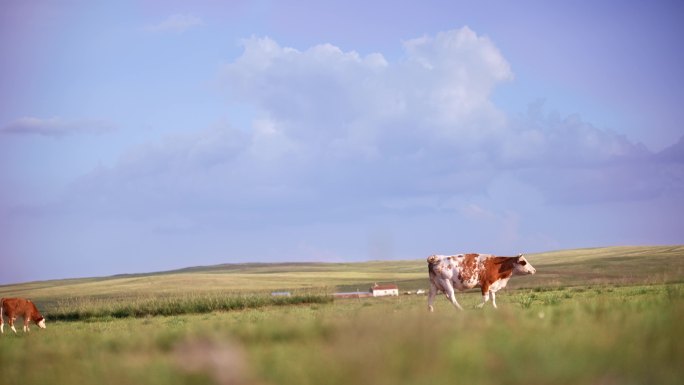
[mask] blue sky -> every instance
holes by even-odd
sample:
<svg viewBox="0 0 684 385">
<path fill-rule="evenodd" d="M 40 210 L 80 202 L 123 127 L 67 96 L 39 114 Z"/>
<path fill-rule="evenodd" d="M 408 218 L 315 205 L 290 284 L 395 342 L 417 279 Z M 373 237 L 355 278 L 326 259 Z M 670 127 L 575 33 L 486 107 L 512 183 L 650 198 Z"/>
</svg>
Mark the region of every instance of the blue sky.
<svg viewBox="0 0 684 385">
<path fill-rule="evenodd" d="M 0 256 L 0 283 L 156 271 L 189 266 L 252 261 L 344 261 L 421 258 L 434 253 L 489 252 L 505 255 L 578 247 L 682 243 L 684 190 L 683 61 L 681 50 L 683 8 L 678 2 L 582 1 L 555 3 L 544 1 L 426 1 L 416 2 L 226 1 L 8 1 L 0 3 Z"/>
</svg>

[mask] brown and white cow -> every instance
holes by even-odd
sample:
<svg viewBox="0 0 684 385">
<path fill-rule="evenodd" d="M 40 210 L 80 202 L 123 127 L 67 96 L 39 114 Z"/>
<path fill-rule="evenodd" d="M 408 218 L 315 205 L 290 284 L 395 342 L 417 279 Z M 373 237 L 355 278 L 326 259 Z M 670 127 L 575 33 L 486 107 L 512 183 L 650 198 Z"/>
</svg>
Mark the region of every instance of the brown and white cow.
<svg viewBox="0 0 684 385">
<path fill-rule="evenodd" d="M 495 292 L 505 287 L 512 275 L 522 275 L 533 274 L 537 271 L 525 258 L 522 254 L 515 257 L 500 257 L 489 254 L 460 254 L 451 256 L 439 255 L 433 255 L 427 258 L 430 281 L 431 286 L 428 298 L 428 308 L 432 313 L 434 299 L 438 291 L 442 291 L 455 307 L 462 310 L 454 295 L 454 289 L 461 291 L 480 286 L 483 297 L 483 302 L 477 306 L 482 307 L 488 301 L 491 293 L 492 304 L 496 309 Z"/>
<path fill-rule="evenodd" d="M 9 321 L 9 325 L 16 335 L 17 332 L 14 326 L 14 322 L 17 317 L 23 317 L 23 332 L 29 332 L 29 322 L 32 321 L 41 328 L 46 328 L 45 324 L 45 320 L 36 307 L 34 303 L 29 300 L 21 298 L 2 298 L 0 301 L 1 302 L 0 311 L 0 333 L 4 333 L 4 316 L 6 315 Z"/>
</svg>

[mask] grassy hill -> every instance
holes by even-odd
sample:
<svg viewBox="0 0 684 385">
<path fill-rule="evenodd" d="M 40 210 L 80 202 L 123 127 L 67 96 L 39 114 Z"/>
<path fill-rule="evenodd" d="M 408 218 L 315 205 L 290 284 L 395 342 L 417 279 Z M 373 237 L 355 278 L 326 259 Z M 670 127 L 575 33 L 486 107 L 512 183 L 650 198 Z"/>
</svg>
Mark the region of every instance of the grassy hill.
<svg viewBox="0 0 684 385">
<path fill-rule="evenodd" d="M 390 261 L 375 261 L 355 263 L 329 263 L 225 264 L 212 266 L 192 267 L 173 271 L 94 278 L 45 281 L 0 286 L 0 296 L 21 296 L 49 302 L 59 298 L 72 297 L 103 298 L 137 296 L 167 296 L 208 293 L 261 293 L 276 290 L 331 292 L 338 290 L 366 290 L 373 282 L 396 282 L 402 291 L 428 287 L 425 259 Z M 616 247 L 564 250 L 527 255 L 538 272 L 535 276 L 514 278 L 509 284 L 510 288 L 556 287 L 586 285 L 621 285 L 678 282 L 684 281 L 684 246 L 626 246 Z"/>
<path fill-rule="evenodd" d="M 547 286 L 566 286 L 607 284 L 616 285 L 649 284 L 680 282 L 684 281 L 684 246 L 633 247 L 629 246 L 568 250 L 543 253 L 532 256 L 533 260 L 539 261 L 535 265 L 540 273 L 529 279 L 528 283 L 532 285 Z"/>
</svg>

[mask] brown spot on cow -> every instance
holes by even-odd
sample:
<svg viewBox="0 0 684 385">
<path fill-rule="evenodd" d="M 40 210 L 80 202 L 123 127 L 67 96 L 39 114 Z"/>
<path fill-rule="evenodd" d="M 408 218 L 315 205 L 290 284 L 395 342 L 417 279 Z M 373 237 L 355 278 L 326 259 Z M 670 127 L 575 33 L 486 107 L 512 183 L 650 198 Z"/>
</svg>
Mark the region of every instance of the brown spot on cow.
<svg viewBox="0 0 684 385">
<path fill-rule="evenodd" d="M 479 254 L 465 254 L 461 266 L 461 281 L 469 281 L 476 275 L 477 267 L 477 262 Z"/>
</svg>

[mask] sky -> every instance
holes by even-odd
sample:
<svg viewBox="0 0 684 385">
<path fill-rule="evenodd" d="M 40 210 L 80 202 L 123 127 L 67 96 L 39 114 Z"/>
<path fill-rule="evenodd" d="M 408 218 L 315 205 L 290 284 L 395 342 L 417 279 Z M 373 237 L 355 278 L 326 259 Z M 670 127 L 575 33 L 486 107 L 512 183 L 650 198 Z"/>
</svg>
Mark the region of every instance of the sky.
<svg viewBox="0 0 684 385">
<path fill-rule="evenodd" d="M 477 252 L 511 255 L 563 249 L 620 245 L 684 244 L 684 56 L 682 49 L 684 5 L 677 1 L 324 1 L 168 1 L 4 0 L 0 8 L 0 284 L 157 271 L 219 263 L 313 261 L 329 262 L 423 258 L 429 255 Z"/>
</svg>

